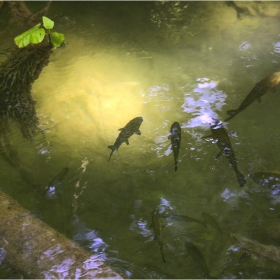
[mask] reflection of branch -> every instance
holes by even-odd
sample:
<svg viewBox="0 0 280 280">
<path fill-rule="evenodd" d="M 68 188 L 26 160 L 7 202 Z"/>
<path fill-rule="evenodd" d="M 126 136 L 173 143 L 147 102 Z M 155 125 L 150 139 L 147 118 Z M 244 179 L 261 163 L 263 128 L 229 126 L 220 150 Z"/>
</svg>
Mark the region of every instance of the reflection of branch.
<svg viewBox="0 0 280 280">
<path fill-rule="evenodd" d="M 279 248 L 272 245 L 264 245 L 252 240 L 248 239 L 237 234 L 230 234 L 232 238 L 236 240 L 237 241 L 240 248 L 245 249 L 245 250 L 255 254 L 260 257 L 276 262 L 276 263 L 280 264 L 280 250 Z"/>
<path fill-rule="evenodd" d="M 79 189 L 80 187 L 80 181 L 77 181 L 76 185 L 75 186 L 75 190 L 73 202 L 72 204 L 73 208 L 73 214 L 76 214 L 78 206 L 77 200 L 79 196 L 83 193 L 84 190 L 87 186 L 87 180 L 84 184 L 81 188 L 82 189 Z M 78 193 L 77 194 L 78 189 L 81 191 Z"/>
<path fill-rule="evenodd" d="M 39 20 L 38 17 L 43 14 L 47 13 L 47 12 L 50 7 L 52 1 L 48 1 L 45 7 L 41 10 L 34 14 L 32 13 L 26 5 L 24 1 L 7 1 L 8 4 L 11 10 L 12 15 L 12 19 L 10 20 L 10 24 L 14 23 L 18 25 L 19 26 L 26 25 L 30 25 L 34 24 L 34 22 Z"/>
</svg>

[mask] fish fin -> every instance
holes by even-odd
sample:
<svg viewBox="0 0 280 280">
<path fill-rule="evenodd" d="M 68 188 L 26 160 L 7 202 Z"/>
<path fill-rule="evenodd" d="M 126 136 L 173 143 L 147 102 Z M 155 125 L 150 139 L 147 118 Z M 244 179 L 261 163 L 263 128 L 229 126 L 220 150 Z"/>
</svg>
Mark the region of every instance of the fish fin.
<svg viewBox="0 0 280 280">
<path fill-rule="evenodd" d="M 236 176 L 238 180 L 240 187 L 243 187 L 246 183 L 245 176 L 238 171 L 236 171 Z"/>
<path fill-rule="evenodd" d="M 140 135 L 141 135 L 141 131 L 139 130 L 135 132 L 135 134 Z"/>
<path fill-rule="evenodd" d="M 273 94 L 276 90 L 276 86 L 272 88 L 271 87 L 271 92 L 273 92 Z"/>
<path fill-rule="evenodd" d="M 227 118 L 223 121 L 225 122 L 229 121 L 231 119 L 241 111 L 238 110 L 231 110 L 227 111 L 227 114 L 231 116 Z"/>
<path fill-rule="evenodd" d="M 215 159 L 217 159 L 222 155 L 222 151 L 219 151 L 219 152 L 216 157 Z"/>
<path fill-rule="evenodd" d="M 118 128 L 118 131 L 122 131 L 123 129 L 124 128 L 120 128 L 119 130 Z"/>
<path fill-rule="evenodd" d="M 107 147 L 110 148 L 112 151 L 110 154 L 108 161 L 109 162 L 111 157 L 113 153 L 117 148 L 113 145 L 111 145 Z"/>
<path fill-rule="evenodd" d="M 129 143 L 127 139 L 124 141 L 128 146 L 129 144 Z"/>
<path fill-rule="evenodd" d="M 261 102 L 261 97 L 257 97 L 259 98 L 257 99 L 260 104 Z"/>
</svg>

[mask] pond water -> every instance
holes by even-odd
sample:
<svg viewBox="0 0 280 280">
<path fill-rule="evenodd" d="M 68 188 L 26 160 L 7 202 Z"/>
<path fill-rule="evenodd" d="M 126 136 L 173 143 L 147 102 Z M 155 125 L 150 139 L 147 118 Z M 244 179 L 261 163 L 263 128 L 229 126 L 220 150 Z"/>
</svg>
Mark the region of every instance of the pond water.
<svg viewBox="0 0 280 280">
<path fill-rule="evenodd" d="M 203 137 L 211 134 L 210 124 L 213 118 L 223 121 L 228 116 L 226 112 L 238 107 L 257 82 L 279 70 L 280 54 L 280 18 L 260 14 L 238 13 L 234 7 L 224 2 L 53 2 L 47 16 L 55 21 L 55 31 L 64 33 L 68 45 L 53 51 L 50 61 L 32 87 L 32 95 L 36 102 L 37 114 L 44 134 L 40 133 L 31 141 L 24 139 L 16 126 L 12 128 L 9 137 L 21 160 L 22 166 L 31 173 L 37 188 L 29 184 L 1 157 L 1 189 L 49 225 L 87 249 L 102 256 L 115 269 L 130 278 L 203 278 L 205 273 L 189 254 L 184 244 L 189 241 L 199 248 L 205 259 L 211 276 L 218 278 L 276 278 L 280 276 L 280 269 L 274 262 L 242 251 L 228 233 L 234 233 L 267 245 L 280 246 L 279 209 L 279 194 L 255 183 L 248 175 L 257 172 L 280 172 L 279 126 L 280 110 L 279 89 L 264 95 L 261 103 L 255 102 L 228 122 L 223 123 L 231 142 L 240 172 L 245 176 L 246 184 L 240 187 L 232 167 L 224 155 L 216 159 L 219 149 L 215 142 Z M 163 262 L 153 228 L 151 215 L 154 211 L 188 216 L 203 221 L 202 213 L 206 212 L 217 220 L 223 232 L 223 238 L 215 227 L 163 218 L 163 253 L 167 263 Z M 129 138 L 129 145 L 123 143 L 107 162 L 111 151 L 108 146 L 113 145 L 122 128 L 132 119 L 143 116 L 140 135 L 135 134 Z M 178 121 L 181 126 L 181 146 L 178 159 L 178 170 L 174 172 L 174 161 L 169 136 L 171 124 Z M 56 187 L 54 195 L 44 196 L 40 193 L 65 166 L 70 169 Z M 1 51 L 12 45 L 14 37 L 21 33 L 1 33 Z M 4 277 L 14 277 L 3 263 L 1 272 Z M 35 11 L 43 6 L 42 2 L 28 5 Z M 8 8 L 0 10 L 8 21 Z M 0 28 L 8 28 L 4 20 Z"/>
</svg>

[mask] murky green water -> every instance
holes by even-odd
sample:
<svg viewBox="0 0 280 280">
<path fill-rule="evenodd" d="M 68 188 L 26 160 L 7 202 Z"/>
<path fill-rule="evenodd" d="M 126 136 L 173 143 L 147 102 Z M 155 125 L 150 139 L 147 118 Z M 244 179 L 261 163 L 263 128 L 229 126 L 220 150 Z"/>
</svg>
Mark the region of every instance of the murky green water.
<svg viewBox="0 0 280 280">
<path fill-rule="evenodd" d="M 277 278 L 280 274 L 277 264 L 242 252 L 228 233 L 235 233 L 267 245 L 280 246 L 279 223 L 279 198 L 268 190 L 257 185 L 247 176 L 252 172 L 280 172 L 279 127 L 279 88 L 275 93 L 267 92 L 261 103 L 255 102 L 224 126 L 229 134 L 240 172 L 245 175 L 247 183 L 243 188 L 239 187 L 235 174 L 226 157 L 215 158 L 219 150 L 217 145 L 202 138 L 210 134 L 209 119 L 216 118 L 223 120 L 227 117 L 226 111 L 237 108 L 257 82 L 279 70 L 279 25 L 279 17 L 242 14 L 239 18 L 235 9 L 223 2 L 53 2 L 47 16 L 55 21 L 55 31 L 65 33 L 67 46 L 54 51 L 47 66 L 33 85 L 32 92 L 37 102 L 36 109 L 44 135 L 38 134 L 32 142 L 25 140 L 15 126 L 9 136 L 24 166 L 32 175 L 39 188 L 32 187 L 1 157 L 1 189 L 7 193 L 45 222 L 89 250 L 101 255 L 118 271 L 132 278 L 203 278 L 204 272 L 186 252 L 185 241 L 193 242 L 204 255 L 211 275 L 218 278 Z M 210 226 L 163 219 L 163 252 L 167 263 L 162 262 L 160 250 L 151 227 L 151 213 L 156 209 L 183 215 L 202 220 L 202 213 L 206 212 L 216 218 L 224 232 L 222 240 L 218 231 Z M 132 118 L 142 116 L 144 120 L 140 128 L 141 136 L 133 135 L 129 140 L 130 145 L 123 144 L 108 163 L 110 151 L 107 145 L 113 145 L 119 133 L 118 129 L 125 126 Z M 182 136 L 178 170 L 174 172 L 174 161 L 168 137 L 171 124 L 176 121 L 182 125 Z M 48 199 L 40 193 L 65 166 L 70 169 L 52 199 Z M 12 45 L 13 39 L 18 33 L 1 33 L 1 50 Z M 29 4 L 34 10 L 40 9 L 43 3 Z M 7 9 L 1 11 L 8 19 Z M 7 27 L 3 20 L 2 29 Z"/>
</svg>

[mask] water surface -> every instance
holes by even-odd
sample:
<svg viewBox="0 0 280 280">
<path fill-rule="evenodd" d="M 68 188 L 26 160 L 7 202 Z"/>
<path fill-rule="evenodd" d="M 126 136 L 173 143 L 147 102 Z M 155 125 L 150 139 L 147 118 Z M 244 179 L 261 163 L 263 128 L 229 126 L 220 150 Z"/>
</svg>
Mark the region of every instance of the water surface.
<svg viewBox="0 0 280 280">
<path fill-rule="evenodd" d="M 223 121 L 227 116 L 226 111 L 237 108 L 256 83 L 279 69 L 279 18 L 246 14 L 238 15 L 235 9 L 223 2 L 53 2 L 47 16 L 55 21 L 55 30 L 65 34 L 68 46 L 54 50 L 49 62 L 33 85 L 32 94 L 37 103 L 36 108 L 42 131 L 31 141 L 25 140 L 14 126 L 9 136 L 25 168 L 31 172 L 39 188 L 32 187 L 1 157 L 1 189 L 48 224 L 89 250 L 99 254 L 120 272 L 132 278 L 203 278 L 204 273 L 187 254 L 184 243 L 188 241 L 194 243 L 202 251 L 212 275 L 218 278 L 267 278 L 279 276 L 280 271 L 272 262 L 261 259 L 251 259 L 238 248 L 227 232 L 236 233 L 268 245 L 279 246 L 279 199 L 254 183 L 248 176 L 251 172 L 280 171 L 279 166 L 279 88 L 275 93 L 267 92 L 261 103 L 255 102 L 224 126 L 229 134 L 240 172 L 245 175 L 247 183 L 243 188 L 239 187 L 235 174 L 226 157 L 215 159 L 219 150 L 216 144 L 201 137 L 211 134 L 209 123 L 213 117 Z M 205 228 L 199 224 L 165 220 L 163 247 L 166 263 L 162 261 L 159 248 L 151 224 L 151 213 L 156 209 L 183 215 L 202 220 L 201 212 L 206 212 L 217 219 L 225 233 L 221 242 L 219 231 L 209 226 Z M 144 120 L 140 128 L 141 136 L 133 135 L 129 140 L 129 146 L 123 143 L 108 163 L 110 151 L 107 145 L 113 145 L 121 129 L 132 119 L 141 115 Z M 168 137 L 171 125 L 175 120 L 181 124 L 182 136 L 178 170 L 174 172 L 174 161 Z M 40 193 L 65 166 L 70 169 L 58 188 L 55 199 L 48 199 Z M 15 34 L 2 35 L 1 50 L 12 45 Z M 35 3 L 34 9 L 43 4 Z"/>
</svg>

